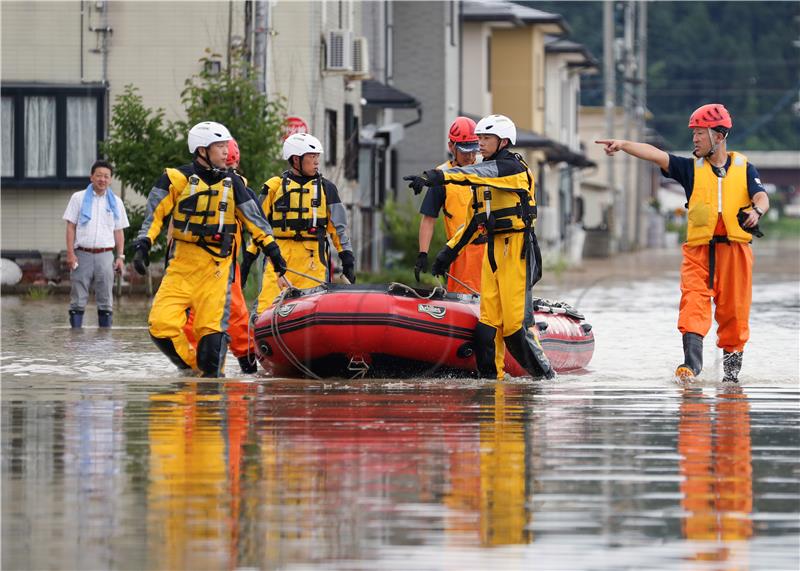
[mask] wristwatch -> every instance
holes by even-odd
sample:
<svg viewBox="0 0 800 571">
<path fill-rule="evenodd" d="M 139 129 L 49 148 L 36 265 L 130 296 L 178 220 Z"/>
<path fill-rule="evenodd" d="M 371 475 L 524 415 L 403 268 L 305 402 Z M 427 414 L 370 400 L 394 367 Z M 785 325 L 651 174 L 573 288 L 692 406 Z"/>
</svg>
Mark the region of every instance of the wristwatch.
<svg viewBox="0 0 800 571">
<path fill-rule="evenodd" d="M 123 254 L 119 254 L 115 257 L 118 259 L 125 260 L 125 255 Z"/>
<path fill-rule="evenodd" d="M 753 204 L 752 207 L 752 208 L 761 218 L 764 214 L 764 211 L 760 209 L 757 205 Z"/>
</svg>

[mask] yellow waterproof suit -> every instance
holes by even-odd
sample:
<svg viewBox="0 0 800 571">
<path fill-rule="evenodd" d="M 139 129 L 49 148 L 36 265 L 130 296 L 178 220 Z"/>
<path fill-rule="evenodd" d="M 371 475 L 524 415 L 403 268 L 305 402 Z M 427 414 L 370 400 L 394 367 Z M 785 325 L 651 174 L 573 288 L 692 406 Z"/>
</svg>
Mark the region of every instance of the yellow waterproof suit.
<svg viewBox="0 0 800 571">
<path fill-rule="evenodd" d="M 271 229 L 258 204 L 247 191 L 241 178 L 234 174 L 217 170 L 210 170 L 195 162 L 175 169 L 168 168 L 149 193 L 145 217 L 138 238 L 147 238 L 153 243 L 161 231 L 165 218 L 172 216 L 174 253 L 155 298 L 149 317 L 149 331 L 154 342 L 180 369 L 199 369 L 204 376 L 221 376 L 227 349 L 227 330 L 230 311 L 230 284 L 234 278 L 233 261 L 236 256 L 236 235 L 239 223 L 250 233 L 256 245 L 263 248 L 274 242 Z M 194 313 L 194 332 L 198 339 L 197 350 L 192 347 L 183 331 L 188 308 Z"/>
<path fill-rule="evenodd" d="M 523 367 L 533 376 L 551 378 L 554 374 L 532 327 L 533 315 L 531 289 L 541 276 L 541 257 L 533 226 L 536 215 L 533 174 L 520 156 L 503 148 L 490 158 L 478 164 L 448 169 L 442 173 L 444 183 L 474 186 L 472 207 L 468 210 L 465 225 L 446 243 L 455 253 L 485 234 L 488 240 L 482 266 L 480 319 L 476 334 L 476 358 L 481 376 L 496 376 L 494 341 L 497 330 L 501 327 L 506 347 Z"/>
<path fill-rule="evenodd" d="M 294 174 L 290 171 L 286 171 L 280 176 L 273 177 L 264 183 L 262 208 L 273 229 L 274 234 L 289 269 L 316 278 L 310 279 L 293 273 L 288 277 L 294 287 L 301 289 L 319 286 L 320 281 L 330 281 L 328 234 L 341 258 L 346 251 L 352 256 L 352 248 L 347 231 L 347 215 L 335 185 L 320 175 L 309 177 Z M 261 290 L 258 297 L 257 310 L 259 314 L 272 304 L 280 292 L 277 276 L 265 265 Z"/>
<path fill-rule="evenodd" d="M 446 237 L 449 241 L 465 224 L 468 211 L 472 208 L 474 194 L 471 187 L 454 183 L 428 189 L 419 213 L 432 218 L 438 217 L 440 206 L 443 213 Z M 485 235 L 478 237 L 462 249 L 452 264 L 449 272 L 453 277 L 479 292 L 481 291 L 481 283 L 482 267 L 487 239 Z M 495 340 L 495 365 L 497 379 L 503 378 L 505 350 L 502 341 L 502 330 L 498 328 Z M 471 295 L 472 291 L 462 286 L 452 278 L 447 279 L 447 291 Z M 457 166 L 454 162 L 448 161 L 435 168 L 443 171 Z"/>
</svg>

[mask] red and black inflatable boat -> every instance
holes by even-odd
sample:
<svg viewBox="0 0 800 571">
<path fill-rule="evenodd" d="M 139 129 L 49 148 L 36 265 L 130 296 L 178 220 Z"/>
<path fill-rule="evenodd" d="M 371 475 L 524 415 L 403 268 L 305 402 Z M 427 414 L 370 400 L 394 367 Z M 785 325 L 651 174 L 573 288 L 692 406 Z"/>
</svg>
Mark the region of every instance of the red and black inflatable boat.
<svg viewBox="0 0 800 571">
<path fill-rule="evenodd" d="M 425 376 L 469 376 L 475 374 L 476 366 L 473 351 L 473 335 L 479 316 L 479 297 L 445 292 L 441 287 L 431 290 L 412 288 L 403 284 L 394 283 L 387 285 L 344 285 L 332 284 L 304 290 L 290 289 L 255 320 L 255 335 L 257 356 L 265 370 L 276 376 L 361 377 L 407 378 Z M 589 362 L 594 352 L 594 337 L 591 325 L 585 322 L 584 317 L 567 304 L 534 300 L 534 330 L 555 371 L 565 372 L 583 369 Z M 506 351 L 505 370 L 513 376 L 527 376 L 523 368 Z"/>
</svg>

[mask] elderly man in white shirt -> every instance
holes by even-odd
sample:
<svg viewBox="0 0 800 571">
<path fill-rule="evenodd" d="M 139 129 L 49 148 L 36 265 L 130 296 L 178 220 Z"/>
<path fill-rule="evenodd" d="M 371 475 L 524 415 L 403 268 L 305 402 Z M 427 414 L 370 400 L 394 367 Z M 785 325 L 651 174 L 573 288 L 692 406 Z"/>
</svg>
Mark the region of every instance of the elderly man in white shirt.
<svg viewBox="0 0 800 571">
<path fill-rule="evenodd" d="M 121 272 L 124 265 L 124 238 L 123 229 L 130 226 L 122 200 L 115 196 L 110 186 L 113 173 L 111 165 L 107 161 L 98 160 L 91 166 L 90 185 L 84 190 L 75 192 L 71 197 L 63 217 L 67 224 L 66 233 L 67 262 L 70 268 L 71 294 L 69 315 L 71 328 L 81 328 L 90 288 L 93 280 L 98 313 L 98 326 L 107 328 L 112 326 L 114 272 Z"/>
</svg>

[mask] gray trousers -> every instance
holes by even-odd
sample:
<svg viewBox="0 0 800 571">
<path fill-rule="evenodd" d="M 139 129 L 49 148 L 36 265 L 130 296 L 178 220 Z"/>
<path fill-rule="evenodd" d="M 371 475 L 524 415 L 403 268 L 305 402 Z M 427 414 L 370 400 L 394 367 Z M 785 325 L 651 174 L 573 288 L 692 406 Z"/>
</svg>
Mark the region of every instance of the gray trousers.
<svg viewBox="0 0 800 571">
<path fill-rule="evenodd" d="M 70 310 L 84 311 L 89 297 L 89 289 L 94 281 L 95 298 L 98 310 L 112 311 L 113 307 L 114 262 L 115 256 L 113 250 L 96 254 L 75 249 L 75 253 L 78 260 L 78 268 L 70 272 L 71 286 Z"/>
</svg>

